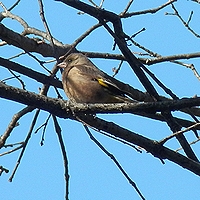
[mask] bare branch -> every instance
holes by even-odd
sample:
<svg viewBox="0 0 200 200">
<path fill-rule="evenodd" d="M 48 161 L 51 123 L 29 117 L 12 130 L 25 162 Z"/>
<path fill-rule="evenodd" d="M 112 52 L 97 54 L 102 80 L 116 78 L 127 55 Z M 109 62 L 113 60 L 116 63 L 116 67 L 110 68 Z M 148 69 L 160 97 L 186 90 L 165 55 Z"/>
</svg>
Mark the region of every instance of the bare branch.
<svg viewBox="0 0 200 200">
<path fill-rule="evenodd" d="M 198 175 L 200 175 L 200 166 L 199 162 L 196 162 L 163 146 L 158 144 L 158 142 L 151 140 L 148 139 L 142 136 L 132 132 L 117 125 L 112 122 L 107 122 L 103 120 L 96 117 L 95 118 L 91 116 L 85 116 L 81 118 L 85 123 L 98 129 L 104 131 L 122 139 L 123 139 L 139 146 L 145 149 L 149 152 L 156 157 L 160 159 L 167 159 L 183 167 L 184 168 L 188 169 Z"/>
<path fill-rule="evenodd" d="M 196 127 L 200 125 L 200 121 L 199 123 L 197 123 L 184 129 L 184 130 L 179 131 L 175 133 L 174 133 L 171 135 L 161 140 L 160 143 L 163 144 L 169 140 L 170 139 L 178 135 L 179 134 L 181 134 L 189 131 L 194 129 Z"/>
<path fill-rule="evenodd" d="M 20 142 L 16 144 L 19 145 L 19 146 L 6 152 L 1 153 L 0 156 L 3 156 L 14 152 L 22 148 L 23 148 L 23 146 L 24 142 Z M 7 146 L 9 145 L 4 145 L 4 147 Z"/>
<path fill-rule="evenodd" d="M 45 28 L 47 33 L 50 40 L 51 45 L 52 45 L 54 56 L 55 58 L 55 46 L 53 36 L 52 36 L 46 20 L 44 14 L 44 8 L 42 0 L 38 0 L 39 5 L 40 9 L 40 15 Z"/>
<path fill-rule="evenodd" d="M 66 192 L 65 199 L 68 200 L 69 198 L 69 176 L 70 178 L 68 168 L 68 162 L 67 155 L 64 143 L 62 136 L 61 129 L 57 120 L 56 116 L 52 115 L 54 116 L 52 116 L 53 120 L 56 133 L 57 134 L 61 149 L 63 157 L 64 164 L 65 174 L 65 184 L 66 182 L 65 188 Z"/>
<path fill-rule="evenodd" d="M 2 166 L 0 166 L 0 176 L 1 176 L 3 172 L 8 173 L 10 171 Z"/>
<path fill-rule="evenodd" d="M 103 25 L 99 24 L 101 23 L 98 23 L 94 25 L 88 30 L 77 39 L 75 40 L 71 46 L 74 48 L 88 36 L 89 36 L 90 33 L 93 33 L 91 32 Z"/>
<path fill-rule="evenodd" d="M 188 23 L 185 21 L 184 20 L 181 16 L 178 11 L 175 7 L 174 4 L 171 4 L 173 11 L 174 9 L 175 14 L 181 21 L 188 30 L 198 38 L 200 38 L 200 35 L 195 32 L 191 27 L 190 29 L 189 23 Z M 191 18 L 191 15 L 190 16 Z"/>
<path fill-rule="evenodd" d="M 116 125 L 117 124 L 110 123 L 106 125 L 107 122 L 100 122 L 98 118 L 94 118 L 90 119 L 90 116 L 83 115 L 85 116 L 80 119 L 88 124 L 100 130 L 103 130 L 115 136 L 132 143 L 133 144 L 140 146 L 150 152 L 155 156 L 161 159 L 168 159 L 193 172 L 200 175 L 200 164 L 179 154 L 173 152 L 173 151 L 161 146 L 162 147 L 158 146 L 158 143 L 150 140 L 144 137 L 124 129 Z M 30 105 L 35 106 L 51 113 L 59 117 L 75 119 L 74 114 L 71 110 L 71 107 L 67 107 L 67 105 L 64 101 L 52 99 L 53 98 L 48 98 L 42 95 L 38 95 L 24 91 L 20 89 L 14 89 L 11 87 L 6 86 L 0 82 L 0 96 L 4 98 L 7 96 L 10 96 L 9 99 L 14 100 L 20 102 L 28 103 Z M 188 106 L 195 102 L 195 105 L 200 105 L 199 97 L 195 99 L 189 99 L 193 102 L 186 106 Z M 190 100 L 184 99 L 184 103 Z M 105 107 L 105 103 L 101 108 Z M 85 105 L 86 109 L 89 105 Z M 116 131 L 114 127 L 117 127 Z M 120 135 L 118 134 L 120 130 Z M 134 135 L 134 139 L 132 138 Z M 15 92 L 17 95 L 16 97 Z"/>
<path fill-rule="evenodd" d="M 9 180 L 11 183 L 17 170 L 20 164 L 21 160 L 23 156 L 28 143 L 31 137 L 33 129 L 36 123 L 40 110 L 37 110 L 34 117 L 29 130 L 26 138 L 23 145 L 22 150 L 16 163 L 16 165 L 9 179 Z"/>
<path fill-rule="evenodd" d="M 153 14 L 159 11 L 165 7 L 171 4 L 176 1 L 178 0 L 169 0 L 169 1 L 162 5 L 157 7 L 157 8 L 150 9 L 134 12 L 130 13 L 126 13 L 122 15 L 120 13 L 120 17 L 125 18 L 131 17 L 132 16 L 144 14 L 149 14 L 147 13 Z"/>
<path fill-rule="evenodd" d="M 10 69 L 24 75 L 37 81 L 44 84 L 49 84 L 59 88 L 62 88 L 62 83 L 56 79 L 50 76 L 48 76 L 39 72 L 37 72 L 31 69 L 14 62 L 8 60 L 0 57 L 0 66 L 2 66 L 8 69 Z"/>
<path fill-rule="evenodd" d="M 19 3 L 21 0 L 18 0 L 7 10 L 10 11 L 16 7 Z"/>
<path fill-rule="evenodd" d="M 14 46 L 18 47 L 22 49 L 26 52 L 36 52 L 40 54 L 45 57 L 51 57 L 55 56 L 55 57 L 62 55 L 64 55 L 66 52 L 70 47 L 69 45 L 55 46 L 56 51 L 55 49 L 56 54 L 54 56 L 54 53 L 51 45 L 44 43 L 39 42 L 35 39 L 31 39 L 22 35 L 19 34 L 7 28 L 2 24 L 0 24 L 0 39 L 7 42 L 8 44 L 12 44 Z"/>
<path fill-rule="evenodd" d="M 118 168 L 128 181 L 131 185 L 136 191 L 139 195 L 141 199 L 145 200 L 144 196 L 142 194 L 136 184 L 129 176 L 122 167 L 113 154 L 112 154 L 107 150 L 106 149 L 92 134 L 89 129 L 85 124 L 84 127 L 90 138 L 108 157 L 110 157 Z"/>
<path fill-rule="evenodd" d="M 133 0 L 130 0 L 127 5 L 123 12 L 118 15 L 121 16 L 121 17 L 125 15 L 128 11 L 128 10 L 133 2 Z"/>
<path fill-rule="evenodd" d="M 0 148 L 2 148 L 4 146 L 7 139 L 10 135 L 14 128 L 15 128 L 18 121 L 21 117 L 28 113 L 33 111 L 34 109 L 33 107 L 29 106 L 27 106 L 27 107 L 23 109 L 19 112 L 14 115 L 4 134 L 0 137 Z"/>
<path fill-rule="evenodd" d="M 131 113 L 144 112 L 148 113 L 159 112 L 167 110 L 173 111 L 178 110 L 189 107 L 200 106 L 200 97 L 192 98 L 187 98 L 176 100 L 165 101 L 159 102 L 129 103 L 107 104 L 73 104 L 65 101 L 44 96 L 45 95 L 38 95 L 32 92 L 30 92 L 0 83 L 0 97 L 19 102 L 23 104 L 27 104 L 49 112 L 55 115 L 62 117 L 64 112 L 66 112 L 65 117 L 72 117 L 71 113 L 84 113 L 88 114 L 95 113 Z M 61 110 L 56 109 L 59 105 Z M 61 111 L 63 108 L 63 113 L 62 111 Z"/>
</svg>

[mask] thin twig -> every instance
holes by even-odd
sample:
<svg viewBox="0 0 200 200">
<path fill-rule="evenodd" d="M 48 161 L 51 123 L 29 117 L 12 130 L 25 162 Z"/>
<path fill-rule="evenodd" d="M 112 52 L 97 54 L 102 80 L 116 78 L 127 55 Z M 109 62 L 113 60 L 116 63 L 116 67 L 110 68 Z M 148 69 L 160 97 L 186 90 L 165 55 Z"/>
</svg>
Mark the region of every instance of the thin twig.
<svg viewBox="0 0 200 200">
<path fill-rule="evenodd" d="M 46 20 L 44 14 L 44 8 L 42 0 L 38 0 L 39 5 L 40 9 L 40 15 L 45 28 L 47 33 L 49 36 L 52 47 L 53 48 L 54 56 L 56 55 L 55 52 L 55 46 L 52 35 L 51 34 L 51 33 Z"/>
<path fill-rule="evenodd" d="M 22 148 L 23 148 L 24 142 L 19 146 L 6 152 L 0 154 L 0 156 L 3 156 L 14 152 Z"/>
<path fill-rule="evenodd" d="M 196 33 L 193 29 L 190 28 L 189 23 L 188 23 L 185 21 L 184 20 L 181 16 L 178 11 L 174 5 L 175 4 L 171 4 L 173 11 L 174 9 L 175 14 L 180 20 L 188 30 L 198 38 L 200 38 L 200 35 Z M 191 14 L 189 18 L 190 20 L 191 16 Z"/>
<path fill-rule="evenodd" d="M 64 164 L 65 174 L 65 184 L 66 182 L 65 188 L 66 192 L 65 199 L 68 200 L 69 198 L 69 179 L 70 175 L 69 177 L 68 166 L 68 162 L 67 155 L 64 143 L 62 136 L 61 129 L 56 117 L 57 116 L 52 115 L 53 120 L 56 133 L 57 134 L 61 149 L 63 157 Z"/>
<path fill-rule="evenodd" d="M 200 141 L 200 136 L 199 138 L 189 143 L 191 145 L 195 144 Z M 180 148 L 176 149 L 175 152 L 177 152 L 183 149 L 181 146 Z"/>
<path fill-rule="evenodd" d="M 139 34 L 146 30 L 147 29 L 143 28 L 137 32 L 130 37 L 133 38 L 137 36 Z"/>
<path fill-rule="evenodd" d="M 25 83 L 18 77 L 20 76 L 15 75 L 15 74 L 12 70 L 8 69 L 9 72 L 19 81 L 21 85 L 23 90 L 26 90 L 25 85 Z"/>
<path fill-rule="evenodd" d="M 12 119 L 3 135 L 0 138 L 0 148 L 5 145 L 6 140 L 7 140 L 14 128 L 15 128 L 18 121 L 21 117 L 28 113 L 33 111 L 34 109 L 35 108 L 31 106 L 27 106 L 27 107 L 23 109 L 14 115 L 13 115 Z"/>
<path fill-rule="evenodd" d="M 38 62 L 42 68 L 48 72 L 50 75 L 51 73 L 51 71 L 47 68 L 44 66 L 44 63 L 46 62 L 42 61 L 41 61 L 35 56 L 29 52 L 26 52 L 26 53 Z M 56 61 L 55 59 L 54 62 Z"/>
<path fill-rule="evenodd" d="M 145 200 L 145 198 L 140 191 L 136 184 L 129 176 L 125 171 L 117 160 L 114 155 L 107 151 L 100 142 L 96 140 L 96 139 L 91 133 L 89 129 L 86 125 L 83 125 L 90 138 L 107 156 L 111 158 L 118 168 L 128 181 L 131 185 L 134 188 L 141 198 L 141 199 Z"/>
<path fill-rule="evenodd" d="M 17 78 L 14 76 L 12 77 L 10 77 L 0 80 L 0 82 L 6 83 L 6 81 Z M 20 76 L 21 75 L 16 76 L 19 78 Z"/>
<path fill-rule="evenodd" d="M 24 142 L 24 144 L 21 152 L 18 159 L 14 169 L 9 179 L 9 180 L 11 183 L 17 170 L 20 164 L 21 160 L 23 156 L 28 143 L 31 137 L 33 129 L 35 125 L 40 112 L 40 111 L 41 110 L 37 109 L 34 117 L 29 130 L 26 138 Z"/>
<path fill-rule="evenodd" d="M 126 13 L 123 15 L 121 16 L 120 14 L 120 17 L 125 18 L 126 18 L 137 15 L 145 14 L 149 13 L 153 14 L 159 11 L 169 5 L 178 0 L 169 0 L 169 1 L 160 6 L 156 7 L 158 8 L 149 9 L 135 12 L 127 13 Z"/>
<path fill-rule="evenodd" d="M 35 133 L 36 133 L 42 128 L 43 128 L 42 132 L 42 136 L 40 144 L 41 144 L 41 147 L 44 143 L 43 144 L 44 140 L 44 137 L 45 133 L 49 120 L 51 116 L 51 114 L 49 114 L 46 120 L 40 127 L 36 129 Z"/>
<path fill-rule="evenodd" d="M 93 0 L 88 0 L 94 7 L 99 8 L 99 7 L 95 2 L 94 4 Z"/>
<path fill-rule="evenodd" d="M 21 52 L 13 56 L 8 58 L 8 60 L 12 60 L 12 59 L 20 57 L 22 55 L 27 54 L 25 52 Z"/>
<path fill-rule="evenodd" d="M 0 176 L 1 176 L 3 172 L 8 173 L 10 171 L 2 166 L 0 166 Z"/>
<path fill-rule="evenodd" d="M 10 11 L 18 5 L 21 0 L 18 0 L 7 10 Z"/>
<path fill-rule="evenodd" d="M 159 143 L 163 144 L 162 145 L 172 138 L 180 134 L 182 134 L 191 130 L 200 125 L 200 122 L 199 122 L 195 124 L 186 128 L 183 130 L 181 130 L 172 134 L 173 135 L 168 136 L 165 138 L 159 141 Z"/>
<path fill-rule="evenodd" d="M 189 18 L 187 22 L 188 26 L 189 24 L 192 19 L 193 13 L 195 12 L 191 11 Z"/>
<path fill-rule="evenodd" d="M 102 8 L 104 1 L 105 0 L 101 0 L 99 7 L 100 8 Z"/>
<path fill-rule="evenodd" d="M 25 142 L 18 142 L 16 143 L 8 144 L 4 145 L 4 148 L 15 147 L 13 146 L 20 145 L 21 145 Z"/>
<path fill-rule="evenodd" d="M 113 68 L 114 75 L 113 73 L 112 77 L 115 77 L 119 72 L 123 63 L 123 60 L 121 60 L 117 68 Z"/>
<path fill-rule="evenodd" d="M 4 7 L 3 6 L 4 11 L 5 12 L 1 12 L 0 20 L 1 22 L 1 18 L 9 18 L 13 19 L 17 21 L 23 26 L 24 30 L 21 34 L 23 36 L 30 35 L 28 34 L 33 34 L 37 36 L 39 36 L 46 40 L 51 42 L 51 39 L 53 39 L 53 42 L 55 45 L 63 47 L 63 44 L 59 41 L 54 38 L 49 36 L 49 34 L 47 34 L 47 33 L 37 29 L 29 26 L 27 22 L 25 20 L 18 16 L 13 14 L 10 12 Z M 41 41 L 39 38 L 34 38 L 39 44 Z M 0 43 L 0 45 L 5 45 L 4 41 L 3 43 Z M 0 4 L 2 7 L 3 5 L 0 1 Z M 42 41 L 43 42 L 43 39 Z"/>
<path fill-rule="evenodd" d="M 74 48 L 88 36 L 96 29 L 102 26 L 102 24 L 98 23 L 94 25 L 84 33 L 77 39 L 73 42 L 71 46 Z"/>
<path fill-rule="evenodd" d="M 102 8 L 104 1 L 105 0 L 101 0 L 99 7 L 95 2 L 94 4 L 93 0 L 88 0 L 94 7 L 98 8 Z"/>
<path fill-rule="evenodd" d="M 130 0 L 127 5 L 123 12 L 122 12 L 118 15 L 121 16 L 121 17 L 125 15 L 128 11 L 128 10 L 133 2 L 135 0 Z"/>
<path fill-rule="evenodd" d="M 134 145 L 133 144 L 121 139 L 121 138 L 114 137 L 114 136 L 105 132 L 95 128 L 92 126 L 88 124 L 77 116 L 76 117 L 79 122 L 80 120 L 80 122 L 88 127 L 89 127 L 95 131 L 100 133 L 108 137 L 110 137 L 110 138 L 122 143 L 129 146 L 137 151 L 137 152 L 142 153 L 142 151 Z"/>
</svg>

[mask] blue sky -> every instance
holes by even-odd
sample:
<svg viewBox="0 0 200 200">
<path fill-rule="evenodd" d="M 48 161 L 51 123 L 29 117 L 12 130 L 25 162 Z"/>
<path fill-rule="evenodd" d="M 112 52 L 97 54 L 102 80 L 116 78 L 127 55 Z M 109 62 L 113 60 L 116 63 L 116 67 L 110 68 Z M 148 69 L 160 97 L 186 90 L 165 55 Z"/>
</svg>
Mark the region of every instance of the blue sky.
<svg viewBox="0 0 200 200">
<path fill-rule="evenodd" d="M 81 124 L 71 120 L 59 119 L 68 156 L 70 179 L 70 200 L 111 199 L 119 200 L 124 199 L 140 199 L 138 195 L 123 176 L 112 161 L 91 141 Z M 47 127 L 44 145 L 40 146 L 42 131 L 32 135 L 31 139 L 12 183 L 7 182 L 18 158 L 19 151 L 0 158 L 0 164 L 11 170 L 9 174 L 3 174 L 0 178 L 0 192 L 4 200 L 47 199 L 64 199 L 64 173 L 62 157 L 57 137 L 55 133 L 52 118 Z M 169 161 L 163 165 L 160 161 L 144 151 L 140 154 L 130 147 L 106 137 L 97 132 L 91 131 L 94 135 L 104 146 L 108 151 L 114 155 L 147 199 L 199 199 L 199 177 Z M 164 56 L 178 54 L 198 52 L 200 41 L 187 31 L 175 16 L 165 16 L 165 12 L 173 12 L 170 6 L 157 13 L 138 16 L 123 20 L 125 33 L 132 35 L 144 27 L 146 31 L 138 35 L 135 40 L 142 45 Z M 70 44 L 97 21 L 87 15 L 77 15 L 77 10 L 68 7 L 61 3 L 53 1 L 44 1 L 45 16 L 53 36 L 65 44 Z M 149 69 L 168 87 L 180 97 L 191 97 L 199 93 L 199 82 L 192 71 L 182 66 L 166 62 L 150 66 Z M 150 138 L 159 140 L 170 134 L 169 128 L 163 123 L 133 115 L 123 114 L 98 115 L 104 119 L 118 123 L 122 126 Z M 113 39 L 102 27 L 96 30 L 76 48 L 81 51 L 119 53 L 118 49 L 112 52 Z M 39 8 L 37 0 L 21 1 L 12 13 L 20 16 L 32 27 L 44 30 L 39 14 Z M 0 134 L 3 134 L 13 115 L 25 106 L 0 98 L 1 123 Z M 187 20 L 191 10 L 195 11 L 191 24 L 196 32 L 200 34 L 199 21 L 200 9 L 198 4 L 185 0 L 175 4 L 183 17 Z M 31 112 L 19 120 L 20 125 L 16 127 L 8 142 L 12 143 L 24 140 L 28 131 L 35 112 Z M 116 78 L 127 83 L 138 89 L 145 91 L 128 65 L 124 63 L 122 69 Z M 135 11 L 157 7 L 166 1 L 134 1 L 130 11 Z M 112 68 L 118 66 L 119 62 L 101 59 L 93 59 L 94 64 L 112 76 Z M 126 7 L 126 1 L 105 0 L 104 8 L 119 13 Z M 25 55 L 13 60 L 38 71 L 46 73 L 33 59 Z M 0 55 L 5 58 L 18 54 L 20 50 L 11 46 L 0 47 Z M 27 90 L 37 92 L 42 85 L 23 76 Z M 9 28 L 19 32 L 23 30 L 19 23 L 10 19 L 6 19 L 2 22 Z M 34 130 L 44 123 L 49 114 L 42 110 Z M 0 79 L 11 76 L 6 69 L 1 68 Z M 194 63 L 198 71 L 199 59 L 184 60 L 185 63 Z M 178 143 L 174 140 L 166 144 L 170 147 L 178 148 Z M 6 83 L 20 88 L 18 81 L 12 80 Z M 4 5 L 8 8 L 16 1 L 7 1 L 3 0 Z M 193 148 L 199 156 L 200 154 L 198 142 Z M 192 133 L 186 133 L 191 142 L 195 138 Z M 56 93 L 51 89 L 48 96 L 56 97 Z M 137 47 L 131 47 L 133 52 L 142 52 Z M 53 66 L 53 62 L 45 66 L 50 70 Z M 161 89 L 156 86 L 159 94 L 165 95 Z M 42 60 L 50 60 L 51 58 L 38 57 Z M 60 90 L 61 95 L 66 98 L 64 92 Z M 4 148 L 2 152 L 8 150 Z"/>
</svg>

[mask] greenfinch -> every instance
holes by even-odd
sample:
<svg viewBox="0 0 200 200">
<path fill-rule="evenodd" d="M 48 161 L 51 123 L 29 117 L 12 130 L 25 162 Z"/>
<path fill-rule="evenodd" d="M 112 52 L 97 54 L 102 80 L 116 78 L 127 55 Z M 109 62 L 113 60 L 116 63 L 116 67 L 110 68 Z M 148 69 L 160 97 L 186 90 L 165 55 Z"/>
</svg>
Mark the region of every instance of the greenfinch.
<svg viewBox="0 0 200 200">
<path fill-rule="evenodd" d="M 72 101 L 78 103 L 114 103 L 135 102 L 135 101 L 125 96 L 125 93 L 115 84 L 112 80 L 114 79 L 99 69 L 84 55 L 80 53 L 72 53 L 66 57 L 62 63 L 58 64 L 58 66 L 64 69 L 62 73 L 62 80 L 63 88 L 68 98 Z"/>
</svg>

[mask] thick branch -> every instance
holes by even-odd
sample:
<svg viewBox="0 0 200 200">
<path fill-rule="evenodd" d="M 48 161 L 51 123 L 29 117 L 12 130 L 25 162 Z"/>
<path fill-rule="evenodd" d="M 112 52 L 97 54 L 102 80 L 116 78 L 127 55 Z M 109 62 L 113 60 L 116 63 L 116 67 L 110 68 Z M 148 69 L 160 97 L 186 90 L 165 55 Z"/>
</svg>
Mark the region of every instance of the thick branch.
<svg viewBox="0 0 200 200">
<path fill-rule="evenodd" d="M 8 69 L 10 69 L 24 75 L 28 76 L 28 77 L 33 79 L 41 83 L 46 84 L 52 85 L 59 88 L 62 88 L 62 83 L 54 78 L 50 76 L 48 76 L 39 72 L 38 72 L 26 67 L 14 62 L 8 60 L 0 57 L 0 66 L 2 66 Z"/>
<path fill-rule="evenodd" d="M 64 117 L 68 118 L 72 117 L 72 115 L 70 111 L 65 105 L 67 103 L 62 100 L 50 98 L 43 95 L 39 95 L 32 92 L 28 92 L 28 91 L 12 87 L 13 86 L 8 86 L 0 82 L 0 97 L 11 100 L 17 102 L 27 105 L 35 107 L 49 112 L 55 115 L 60 117 Z M 59 106 L 59 110 L 58 108 Z"/>
<path fill-rule="evenodd" d="M 158 144 L 158 142 L 151 140 L 133 132 L 127 130 L 113 123 L 102 120 L 96 117 L 95 118 L 90 115 L 85 115 L 82 117 L 84 115 L 77 115 L 82 118 L 82 121 L 98 129 L 98 130 L 102 130 L 111 134 L 115 136 L 130 142 L 133 144 L 138 145 L 145 149 L 153 155 L 161 159 L 168 159 L 173 162 L 174 162 L 183 167 L 200 176 L 200 164 L 184 156 Z M 0 96 L 5 98 L 36 107 L 49 112 L 52 114 L 62 118 L 69 118 L 74 119 L 74 114 L 71 110 L 70 105 L 65 102 L 66 101 L 51 98 L 41 95 L 39 95 L 19 89 L 8 86 L 0 82 Z M 198 104 L 200 104 L 200 99 L 198 98 Z M 89 105 L 85 105 L 86 109 Z M 83 105 L 76 105 L 79 106 L 85 106 Z M 183 100 L 186 101 L 188 100 Z"/>
<path fill-rule="evenodd" d="M 108 122 L 104 120 L 97 118 L 92 118 L 91 116 L 85 117 L 84 115 L 83 121 L 84 121 L 91 126 L 94 127 L 99 130 L 102 130 L 113 135 L 131 143 L 139 146 L 144 148 L 145 149 L 154 156 L 161 159 L 167 159 L 185 168 L 198 175 L 200 175 L 200 163 L 188 158 L 163 146 L 159 145 L 156 141 L 154 141 L 123 128 L 111 122 Z"/>
<path fill-rule="evenodd" d="M 64 114 L 58 110 L 56 111 L 58 105 L 63 112 L 67 113 L 67 117 L 70 117 L 71 111 L 74 113 L 96 114 L 97 113 L 137 113 L 141 112 L 150 113 L 154 113 L 163 111 L 167 110 L 172 111 L 179 110 L 184 108 L 196 106 L 200 106 L 200 97 L 194 98 L 183 98 L 185 99 L 167 101 L 159 102 L 128 103 L 106 104 L 72 104 L 66 101 L 58 99 L 47 97 L 43 95 L 39 95 L 32 92 L 29 92 L 25 90 L 9 86 L 3 83 L 0 83 L 0 97 L 18 102 L 27 105 L 36 107 L 42 109 L 60 117 Z M 57 112 L 59 113 L 54 113 Z"/>
<path fill-rule="evenodd" d="M 65 54 L 69 49 L 71 47 L 68 45 L 64 46 L 55 46 L 55 56 L 53 50 L 53 49 L 51 45 L 44 42 L 39 42 L 35 39 L 31 39 L 27 37 L 21 35 L 7 28 L 2 24 L 0 22 L 0 39 L 8 43 L 9 44 L 24 50 L 26 52 L 35 52 L 40 54 L 45 57 L 54 57 L 52 56 L 58 57 Z"/>
</svg>

